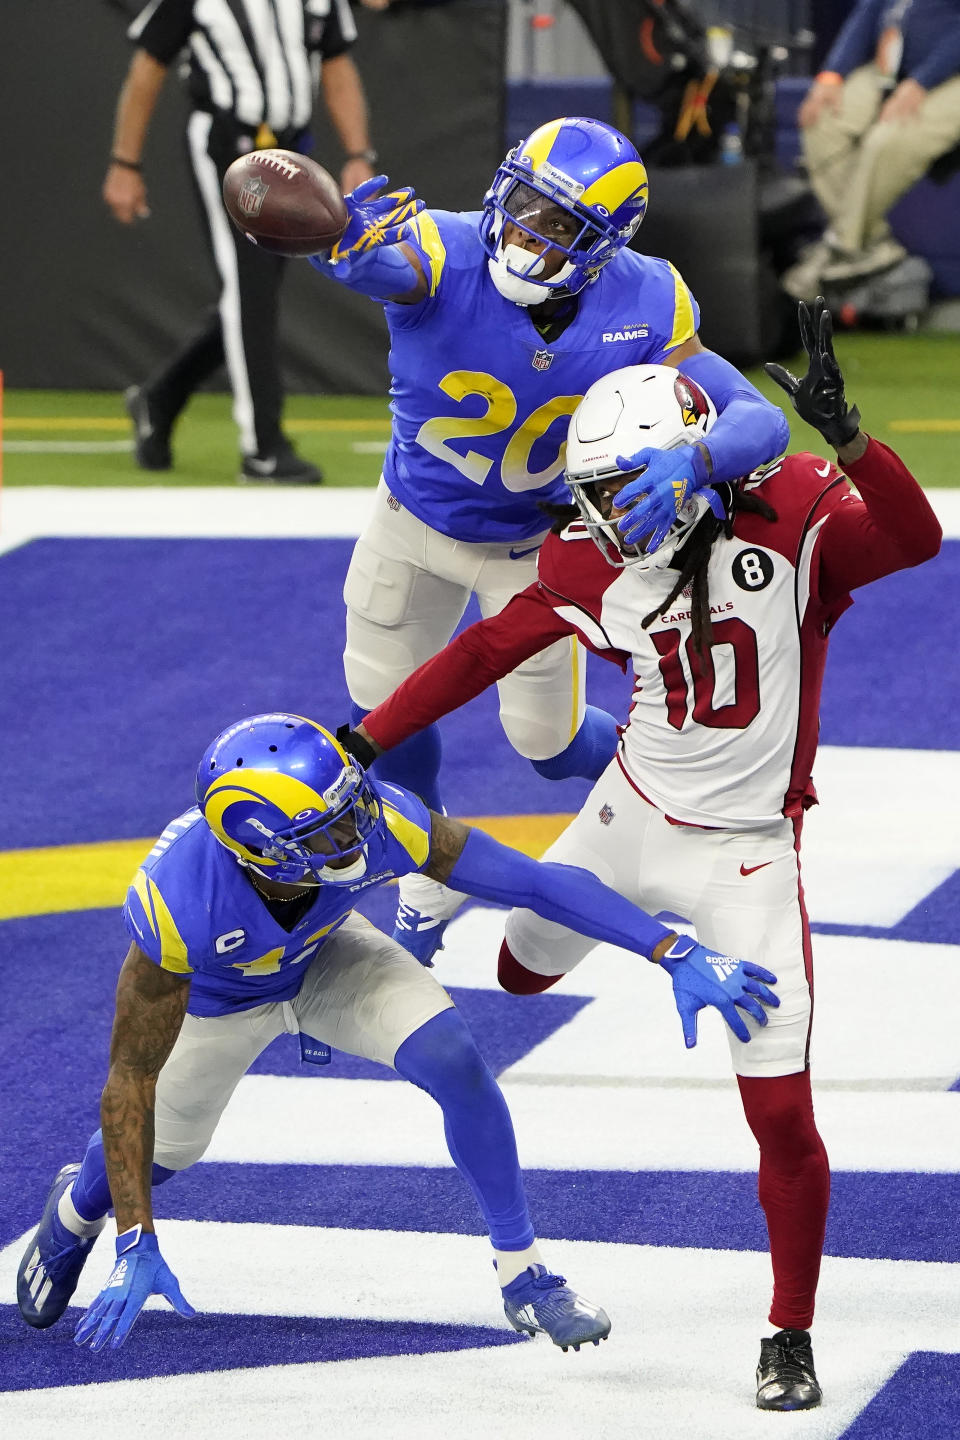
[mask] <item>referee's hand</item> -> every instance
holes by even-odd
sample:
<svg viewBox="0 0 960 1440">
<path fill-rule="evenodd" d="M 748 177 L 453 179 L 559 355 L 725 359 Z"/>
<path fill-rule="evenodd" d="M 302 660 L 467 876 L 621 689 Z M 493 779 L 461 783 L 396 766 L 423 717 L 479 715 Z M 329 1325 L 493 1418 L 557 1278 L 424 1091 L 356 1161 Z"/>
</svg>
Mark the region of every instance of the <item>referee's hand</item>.
<svg viewBox="0 0 960 1440">
<path fill-rule="evenodd" d="M 102 192 L 103 198 L 115 219 L 125 224 L 148 218 L 150 213 L 147 201 L 147 193 L 142 174 L 139 170 L 111 163 L 107 172 Z"/>
</svg>

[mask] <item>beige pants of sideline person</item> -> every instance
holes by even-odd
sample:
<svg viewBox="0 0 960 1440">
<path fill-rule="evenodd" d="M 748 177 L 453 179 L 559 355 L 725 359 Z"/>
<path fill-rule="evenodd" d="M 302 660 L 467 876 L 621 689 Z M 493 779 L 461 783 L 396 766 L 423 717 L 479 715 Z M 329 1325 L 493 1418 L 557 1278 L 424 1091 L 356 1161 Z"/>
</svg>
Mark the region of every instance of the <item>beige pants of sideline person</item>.
<svg viewBox="0 0 960 1440">
<path fill-rule="evenodd" d="M 960 75 L 928 91 L 917 116 L 893 122 L 879 122 L 877 118 L 886 93 L 877 68 L 871 64 L 851 72 L 841 88 L 841 104 L 838 114 L 825 112 L 816 124 L 802 131 L 803 150 L 811 185 L 829 218 L 835 244 L 847 252 L 862 251 L 890 234 L 885 217 L 897 199 L 924 175 L 932 162 L 960 141 Z"/>
</svg>

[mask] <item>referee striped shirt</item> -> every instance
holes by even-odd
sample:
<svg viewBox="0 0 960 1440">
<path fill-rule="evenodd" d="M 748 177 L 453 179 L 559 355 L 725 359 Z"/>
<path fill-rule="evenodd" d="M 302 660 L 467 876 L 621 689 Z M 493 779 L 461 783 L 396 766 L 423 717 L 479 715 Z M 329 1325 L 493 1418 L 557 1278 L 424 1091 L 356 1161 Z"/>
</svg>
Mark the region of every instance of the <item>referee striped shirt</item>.
<svg viewBox="0 0 960 1440">
<path fill-rule="evenodd" d="M 128 29 L 128 37 L 161 64 L 169 66 L 182 51 L 186 52 L 189 91 L 195 108 L 231 117 L 239 124 L 256 130 L 263 122 L 277 134 L 305 129 L 312 118 L 317 60 L 332 59 L 348 50 L 357 36 L 349 0 L 150 0 Z"/>
</svg>

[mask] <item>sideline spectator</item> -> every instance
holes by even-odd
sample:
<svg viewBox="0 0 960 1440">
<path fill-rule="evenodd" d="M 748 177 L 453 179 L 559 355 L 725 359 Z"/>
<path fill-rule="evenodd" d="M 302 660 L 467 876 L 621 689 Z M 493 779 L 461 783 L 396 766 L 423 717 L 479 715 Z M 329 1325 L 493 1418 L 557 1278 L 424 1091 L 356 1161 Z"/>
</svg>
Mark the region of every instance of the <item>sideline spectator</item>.
<svg viewBox="0 0 960 1440">
<path fill-rule="evenodd" d="M 906 251 L 893 237 L 885 217 L 893 204 L 923 176 L 933 161 L 960 141 L 960 0 L 858 0 L 798 112 L 803 151 L 811 185 L 830 221 L 825 234 L 782 279 L 785 289 L 797 299 L 812 300 L 823 285 L 840 284 L 889 269 L 906 258 Z"/>
</svg>

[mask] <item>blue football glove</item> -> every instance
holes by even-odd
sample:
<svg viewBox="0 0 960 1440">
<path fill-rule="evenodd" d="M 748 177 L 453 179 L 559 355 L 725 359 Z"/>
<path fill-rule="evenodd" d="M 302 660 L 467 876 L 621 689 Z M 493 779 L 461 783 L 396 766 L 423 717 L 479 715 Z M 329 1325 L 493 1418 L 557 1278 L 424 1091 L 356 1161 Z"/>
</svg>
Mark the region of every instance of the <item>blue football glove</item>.
<svg viewBox="0 0 960 1440">
<path fill-rule="evenodd" d="M 127 1337 L 149 1296 L 155 1293 L 163 1295 L 181 1316 L 188 1318 L 197 1314 L 183 1296 L 177 1281 L 160 1254 L 156 1234 L 142 1232 L 142 1226 L 137 1225 L 117 1236 L 116 1243 L 117 1263 L 106 1284 L 78 1324 L 74 1338 L 78 1346 L 89 1342 L 91 1350 L 100 1351 L 109 1341 L 112 1348 L 118 1348 Z"/>
<path fill-rule="evenodd" d="M 737 1007 L 749 1014 L 761 1025 L 767 1025 L 767 1017 L 763 1005 L 779 1007 L 779 998 L 766 987 L 776 983 L 777 977 L 762 967 L 720 954 L 698 943 L 690 937 L 678 937 L 659 962 L 671 973 L 676 1004 L 682 1023 L 686 1048 L 693 1048 L 697 1042 L 697 1015 L 707 1004 L 717 1008 L 734 1034 L 744 1043 L 751 1039 L 750 1033 Z"/>
<path fill-rule="evenodd" d="M 692 494 L 706 485 L 709 479 L 705 452 L 702 446 L 686 445 L 672 450 L 645 448 L 632 456 L 617 456 L 616 463 L 620 471 L 629 472 L 645 466 L 643 473 L 623 487 L 616 497 L 617 508 L 630 510 L 616 522 L 627 544 L 636 544 L 648 535 L 644 551 L 652 554 L 665 540 L 683 505 Z"/>
<path fill-rule="evenodd" d="M 379 246 L 396 244 L 400 239 L 407 222 L 424 208 L 423 200 L 416 198 L 410 186 L 383 194 L 377 194 L 390 182 L 384 174 L 367 180 L 343 197 L 350 218 L 346 231 L 330 252 L 330 259 L 335 262 L 360 254 Z"/>
</svg>

